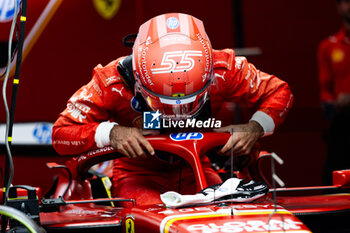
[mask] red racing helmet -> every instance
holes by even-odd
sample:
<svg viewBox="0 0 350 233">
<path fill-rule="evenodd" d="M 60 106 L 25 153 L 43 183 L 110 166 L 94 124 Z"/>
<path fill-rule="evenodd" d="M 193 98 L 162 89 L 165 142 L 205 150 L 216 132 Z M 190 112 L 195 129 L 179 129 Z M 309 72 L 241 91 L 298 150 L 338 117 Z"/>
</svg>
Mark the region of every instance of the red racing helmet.
<svg viewBox="0 0 350 233">
<path fill-rule="evenodd" d="M 209 97 L 209 93 L 213 77 L 213 61 L 212 48 L 208 37 L 205 31 L 202 21 L 190 15 L 178 13 L 170 13 L 156 16 L 140 26 L 138 34 L 133 47 L 133 69 L 136 80 L 135 90 L 140 92 L 148 105 L 154 111 L 158 110 L 162 113 L 162 117 L 176 119 L 182 119 L 195 116 L 203 106 Z"/>
</svg>

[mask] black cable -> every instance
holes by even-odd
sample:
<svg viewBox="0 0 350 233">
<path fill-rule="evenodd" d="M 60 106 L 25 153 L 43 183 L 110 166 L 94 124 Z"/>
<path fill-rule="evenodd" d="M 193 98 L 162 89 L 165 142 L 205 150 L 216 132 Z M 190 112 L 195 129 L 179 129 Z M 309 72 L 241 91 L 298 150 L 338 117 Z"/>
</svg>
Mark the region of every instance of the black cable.
<svg viewBox="0 0 350 233">
<path fill-rule="evenodd" d="M 261 164 L 262 158 L 264 158 L 272 155 L 270 154 L 265 154 L 260 156 L 259 156 L 256 162 L 256 169 L 258 172 L 259 177 L 271 188 L 272 186 L 268 180 L 263 173 L 261 169 Z"/>
<path fill-rule="evenodd" d="M 22 59 L 23 43 L 24 45 L 25 29 L 26 17 L 27 9 L 27 0 L 22 0 L 22 10 L 20 20 L 20 29 L 18 45 L 18 50 L 16 63 L 16 67 L 13 84 L 12 95 L 11 99 L 10 116 L 10 120 L 9 137 L 12 137 L 13 129 L 13 125 L 15 109 L 18 90 L 20 69 L 21 67 Z"/>
<path fill-rule="evenodd" d="M 3 201 L 6 206 L 7 202 L 7 198 L 9 193 L 9 187 L 12 181 L 13 175 L 13 161 L 11 155 L 10 147 L 7 135 L 8 135 L 9 123 L 10 119 L 10 115 L 7 102 L 6 89 L 8 80 L 10 73 L 11 62 L 12 56 L 11 51 L 14 31 L 19 10 L 18 9 L 18 5 L 16 0 L 14 0 L 14 15 L 12 21 L 9 37 L 8 46 L 7 63 L 4 81 L 2 89 L 2 93 L 4 104 L 6 115 L 6 120 L 5 139 L 6 154 L 6 158 L 5 162 L 8 169 L 6 170 L 11 170 L 11 173 L 8 172 L 5 176 L 6 178 L 6 175 L 10 175 L 7 179 L 3 180 L 8 184 L 4 186 Z M 8 221 L 8 217 L 7 219 L 6 215 L 2 215 L 1 218 L 1 232 L 5 232 L 7 227 Z"/>
<path fill-rule="evenodd" d="M 19 76 L 21 65 L 22 60 L 23 42 L 24 44 L 25 28 L 26 16 L 27 8 L 27 2 L 26 0 L 22 0 L 22 8 L 20 20 L 20 30 L 18 42 L 17 44 L 18 48 L 16 63 L 16 68 L 14 77 L 13 81 L 12 92 L 11 102 L 10 113 L 10 120 L 8 136 L 9 144 L 11 145 L 12 140 L 13 128 L 14 115 L 17 96 L 19 80 Z M 5 172 L 4 187 L 7 187 L 9 175 L 9 160 L 13 158 L 11 155 L 7 155 L 10 157 L 7 161 L 6 159 L 5 168 Z M 5 200 L 4 198 L 4 202 L 5 204 Z"/>
<path fill-rule="evenodd" d="M 48 165 L 49 168 L 62 168 L 67 171 L 68 177 L 68 184 L 62 196 L 60 197 L 64 198 L 64 197 L 67 193 L 72 183 L 72 174 L 70 170 L 64 165 L 60 165 L 52 166 L 52 167 Z"/>
<path fill-rule="evenodd" d="M 14 112 L 18 86 L 19 80 L 19 75 L 21 66 L 23 45 L 25 33 L 25 27 L 27 7 L 27 0 L 22 0 L 22 4 L 21 8 L 22 8 L 20 20 L 20 30 L 18 42 L 17 44 L 18 48 L 15 73 L 13 85 L 11 103 L 11 107 L 9 115 L 9 125 L 7 125 L 8 129 L 7 138 L 5 139 L 5 143 L 7 146 L 7 154 L 5 162 L 4 181 L 4 186 L 6 189 L 4 193 L 3 198 L 4 205 L 7 205 L 8 193 L 9 185 L 11 185 L 14 171 L 13 166 L 13 161 L 10 149 L 12 139 L 13 125 Z M 2 222 L 1 231 L 6 230 L 7 220 L 6 218 L 2 218 Z M 16 15 L 17 11 L 16 9 L 14 17 L 17 18 L 19 14 Z M 15 10 L 17 5 L 17 1 L 15 1 Z M 12 40 L 12 38 L 9 39 Z"/>
</svg>

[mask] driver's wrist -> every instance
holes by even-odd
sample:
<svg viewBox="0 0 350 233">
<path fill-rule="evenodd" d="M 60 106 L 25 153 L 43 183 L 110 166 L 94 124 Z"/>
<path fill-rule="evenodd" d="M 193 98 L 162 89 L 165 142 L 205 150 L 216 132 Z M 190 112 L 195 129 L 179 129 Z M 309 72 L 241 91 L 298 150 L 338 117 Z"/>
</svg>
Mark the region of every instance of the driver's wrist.
<svg viewBox="0 0 350 233">
<path fill-rule="evenodd" d="M 118 129 L 119 128 L 121 127 L 118 125 L 114 125 L 111 129 L 109 133 L 109 139 L 111 143 L 112 139 L 113 138 L 116 136 Z"/>
<path fill-rule="evenodd" d="M 119 125 L 115 122 L 105 121 L 106 122 L 101 122 L 96 129 L 95 134 L 95 141 L 96 145 L 98 148 L 102 148 L 110 145 L 110 135 L 112 130 L 115 125 Z"/>
<path fill-rule="evenodd" d="M 256 112 L 255 112 L 250 120 L 250 121 L 254 121 L 258 123 L 263 129 L 264 133 L 263 136 L 267 136 L 272 134 L 273 133 L 275 128 L 275 124 L 273 118 L 264 112 L 262 111 L 258 111 Z"/>
<path fill-rule="evenodd" d="M 259 137 L 262 137 L 264 134 L 264 130 L 262 126 L 256 121 L 254 120 L 250 120 L 248 124 L 249 124 L 251 128 L 251 132 L 256 133 L 258 133 Z"/>
</svg>

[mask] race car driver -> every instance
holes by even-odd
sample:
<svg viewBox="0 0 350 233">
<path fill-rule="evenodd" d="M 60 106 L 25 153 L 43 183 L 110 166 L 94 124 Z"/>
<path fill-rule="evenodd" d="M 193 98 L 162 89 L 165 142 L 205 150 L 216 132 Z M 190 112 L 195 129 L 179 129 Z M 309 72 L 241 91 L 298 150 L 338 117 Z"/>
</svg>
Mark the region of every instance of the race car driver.
<svg viewBox="0 0 350 233">
<path fill-rule="evenodd" d="M 230 125 L 216 130 L 234 132 L 220 152 L 224 154 L 232 149 L 235 155 L 248 154 L 258 139 L 263 136 L 270 135 L 284 120 L 293 102 L 293 97 L 287 83 L 257 69 L 243 57 L 236 57 L 233 49 L 213 50 L 201 20 L 189 15 L 177 13 L 170 13 L 154 17 L 140 26 L 131 56 L 118 58 L 105 66 L 99 65 L 94 68 L 92 80 L 76 92 L 69 100 L 65 109 L 54 124 L 52 139 L 54 147 L 59 154 L 74 154 L 111 145 L 126 157 L 114 160 L 112 192 L 114 196 L 135 198 L 138 205 L 160 203 L 160 193 L 174 189 L 184 194 L 195 194 L 195 181 L 190 167 L 164 155 L 158 155 L 144 136 L 154 131 L 142 130 L 142 111 L 158 111 L 164 118 L 176 121 L 189 117 L 200 119 L 206 119 L 215 115 L 224 101 L 236 102 L 257 109 L 248 123 L 236 125 Z M 208 185 L 212 185 L 223 182 L 212 168 L 208 158 L 204 155 L 201 159 Z"/>
<path fill-rule="evenodd" d="M 332 185 L 332 172 L 335 170 L 350 169 L 349 145 L 350 138 L 349 134 L 350 126 L 349 118 L 350 118 L 350 33 L 350 0 L 336 0 L 339 13 L 343 21 L 343 26 L 337 33 L 332 35 L 321 41 L 318 48 L 318 62 L 320 94 L 322 105 L 324 112 L 324 116 L 330 120 L 330 128 L 326 134 L 326 139 L 328 146 L 328 150 L 324 168 L 323 180 L 325 185 Z"/>
</svg>

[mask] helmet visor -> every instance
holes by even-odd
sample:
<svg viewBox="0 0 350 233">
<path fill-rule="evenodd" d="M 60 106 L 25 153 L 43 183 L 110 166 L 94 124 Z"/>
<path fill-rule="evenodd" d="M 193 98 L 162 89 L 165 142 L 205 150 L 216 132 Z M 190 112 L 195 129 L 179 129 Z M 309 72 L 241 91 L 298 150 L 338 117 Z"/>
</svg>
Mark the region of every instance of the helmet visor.
<svg viewBox="0 0 350 233">
<path fill-rule="evenodd" d="M 181 97 L 171 97 L 167 96 L 159 95 L 149 90 L 144 87 L 141 87 L 141 93 L 150 108 L 155 111 L 159 110 L 162 114 L 162 118 L 178 120 L 179 119 L 184 119 L 193 117 L 203 106 L 209 97 L 209 93 L 211 81 L 208 81 L 206 85 L 200 90 L 190 95 Z"/>
</svg>

